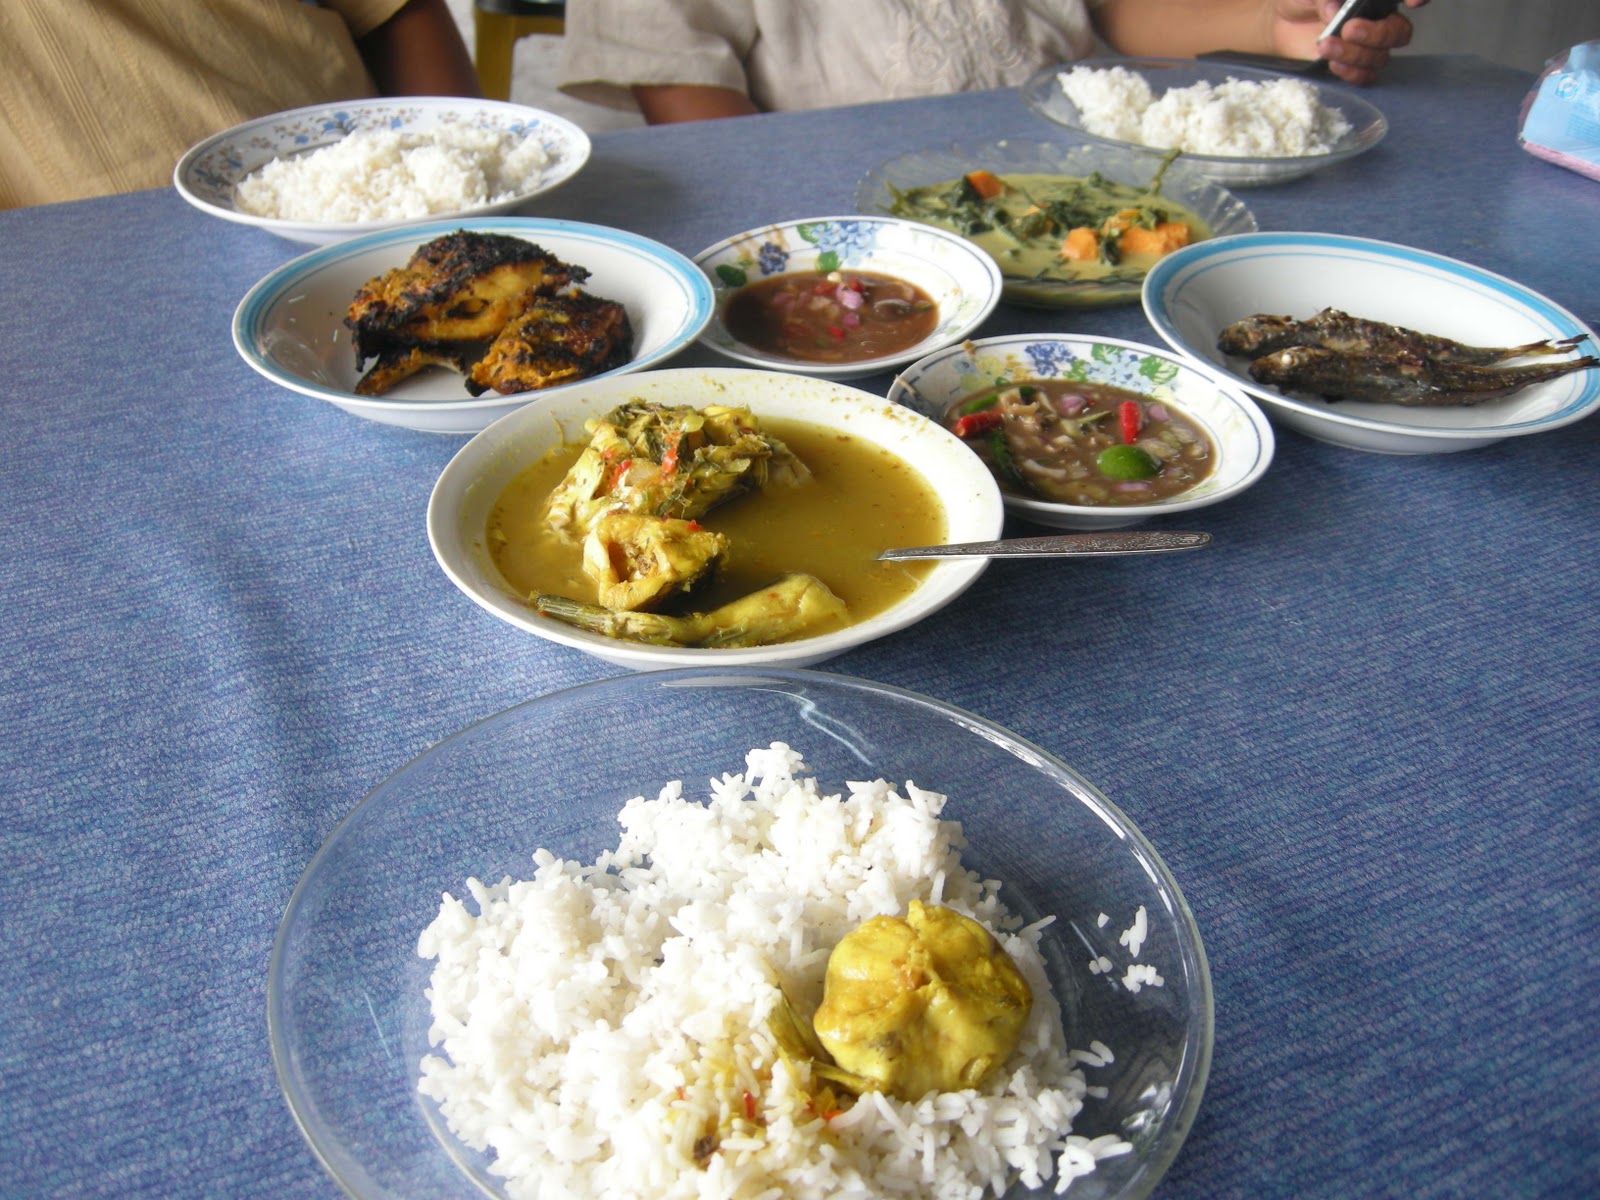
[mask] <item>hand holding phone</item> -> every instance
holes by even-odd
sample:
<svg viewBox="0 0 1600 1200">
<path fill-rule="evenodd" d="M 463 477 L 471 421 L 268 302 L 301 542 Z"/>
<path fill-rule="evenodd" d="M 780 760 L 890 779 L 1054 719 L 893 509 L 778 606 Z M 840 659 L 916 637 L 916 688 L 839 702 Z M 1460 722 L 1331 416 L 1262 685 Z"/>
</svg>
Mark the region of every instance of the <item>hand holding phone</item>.
<svg viewBox="0 0 1600 1200">
<path fill-rule="evenodd" d="M 1352 18 L 1371 20 L 1381 20 L 1393 14 L 1399 7 L 1398 0 L 1345 0 L 1338 11 L 1319 35 L 1318 41 L 1338 35 L 1345 22 Z"/>
</svg>

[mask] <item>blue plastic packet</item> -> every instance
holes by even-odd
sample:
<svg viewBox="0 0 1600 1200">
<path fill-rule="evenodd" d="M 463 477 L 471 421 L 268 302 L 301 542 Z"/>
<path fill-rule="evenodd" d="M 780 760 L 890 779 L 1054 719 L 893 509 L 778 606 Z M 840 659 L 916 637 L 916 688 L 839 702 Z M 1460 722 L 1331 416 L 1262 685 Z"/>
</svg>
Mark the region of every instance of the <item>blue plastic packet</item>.
<svg viewBox="0 0 1600 1200">
<path fill-rule="evenodd" d="M 1595 179 L 1600 179 L 1600 40 L 1580 44 L 1548 62 L 1522 106 L 1518 136 L 1520 145 L 1531 154 Z"/>
</svg>

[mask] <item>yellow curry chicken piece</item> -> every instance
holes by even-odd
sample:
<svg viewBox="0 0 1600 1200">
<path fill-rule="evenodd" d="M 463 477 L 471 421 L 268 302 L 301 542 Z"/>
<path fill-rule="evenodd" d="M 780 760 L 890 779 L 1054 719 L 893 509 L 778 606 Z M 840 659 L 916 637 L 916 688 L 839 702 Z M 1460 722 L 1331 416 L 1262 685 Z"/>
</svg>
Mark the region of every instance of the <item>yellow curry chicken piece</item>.
<svg viewBox="0 0 1600 1200">
<path fill-rule="evenodd" d="M 872 917 L 840 941 L 828 961 L 823 1002 L 812 1020 L 816 1034 L 837 1065 L 900 1099 L 914 1101 L 930 1091 L 953 1091 L 978 1086 L 1016 1047 L 1031 1007 L 1031 991 L 1012 959 L 983 926 L 951 909 L 912 901 L 906 917 Z"/>
</svg>

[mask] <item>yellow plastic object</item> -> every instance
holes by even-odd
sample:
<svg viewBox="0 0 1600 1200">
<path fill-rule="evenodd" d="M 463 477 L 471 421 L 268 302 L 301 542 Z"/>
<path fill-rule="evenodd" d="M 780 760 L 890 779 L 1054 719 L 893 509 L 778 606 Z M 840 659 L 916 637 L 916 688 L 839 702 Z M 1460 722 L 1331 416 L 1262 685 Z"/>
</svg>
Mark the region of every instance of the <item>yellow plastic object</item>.
<svg viewBox="0 0 1600 1200">
<path fill-rule="evenodd" d="M 475 65 L 483 95 L 487 99 L 506 100 L 510 98 L 512 68 L 515 45 L 523 37 L 538 34 L 561 36 L 564 31 L 565 3 L 560 0 L 474 0 L 474 49 Z"/>
</svg>

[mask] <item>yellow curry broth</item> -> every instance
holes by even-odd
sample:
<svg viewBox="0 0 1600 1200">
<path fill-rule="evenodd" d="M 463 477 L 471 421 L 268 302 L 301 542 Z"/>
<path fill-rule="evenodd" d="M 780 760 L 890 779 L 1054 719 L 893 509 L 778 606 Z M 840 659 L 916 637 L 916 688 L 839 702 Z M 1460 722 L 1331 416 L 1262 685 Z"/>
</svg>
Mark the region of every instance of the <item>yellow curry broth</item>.
<svg viewBox="0 0 1600 1200">
<path fill-rule="evenodd" d="M 876 563 L 874 555 L 889 547 L 942 542 L 947 528 L 942 502 L 924 478 L 902 459 L 873 442 L 806 423 L 763 418 L 762 427 L 786 443 L 811 472 L 811 479 L 797 486 L 773 485 L 713 509 L 700 523 L 729 537 L 732 550 L 715 580 L 665 612 L 703 611 L 756 591 L 788 573 L 813 573 L 847 604 L 849 616 L 839 627 L 875 616 L 912 593 L 931 568 L 927 563 Z M 551 592 L 590 604 L 597 603 L 596 586 L 581 570 L 581 545 L 561 539 L 544 521 L 549 496 L 587 443 L 575 440 L 525 468 L 504 490 L 489 515 L 487 530 L 490 555 L 509 585 L 524 597 Z"/>
</svg>

